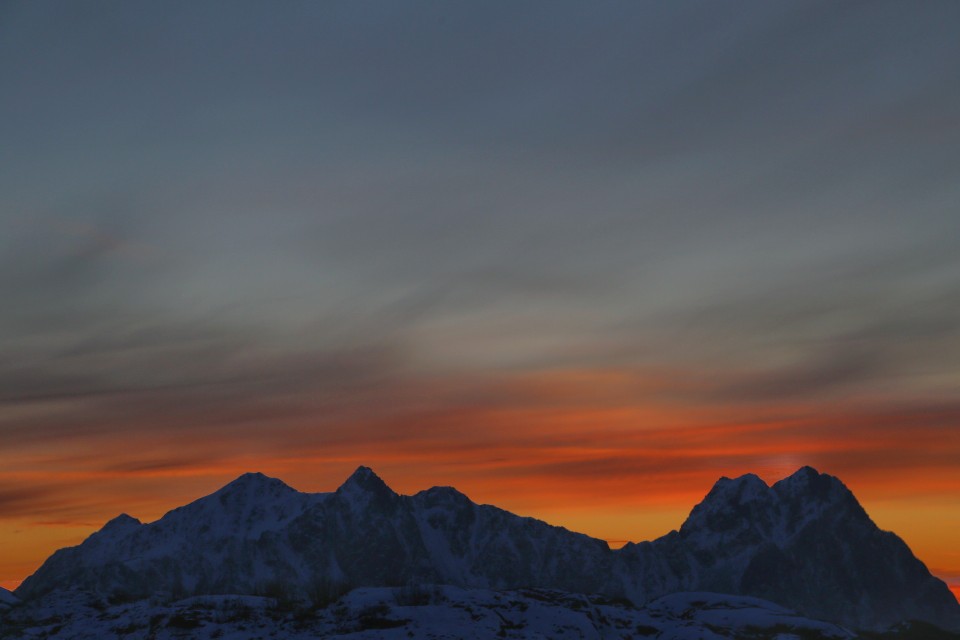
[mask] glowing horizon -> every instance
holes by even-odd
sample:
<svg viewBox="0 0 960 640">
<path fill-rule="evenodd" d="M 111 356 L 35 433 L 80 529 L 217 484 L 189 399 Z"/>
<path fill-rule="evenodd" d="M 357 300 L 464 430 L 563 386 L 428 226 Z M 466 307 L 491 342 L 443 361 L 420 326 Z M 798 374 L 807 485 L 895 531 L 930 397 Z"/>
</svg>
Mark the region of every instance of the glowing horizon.
<svg viewBox="0 0 960 640">
<path fill-rule="evenodd" d="M 625 516 L 622 506 L 601 501 L 591 500 L 591 508 L 580 504 L 559 503 L 555 497 L 568 495 L 562 489 L 549 495 L 544 508 L 538 509 L 530 497 L 502 494 L 501 499 L 477 500 L 467 491 L 468 497 L 481 504 L 492 504 L 524 516 L 530 516 L 607 541 L 613 550 L 629 542 L 652 540 L 680 527 L 690 509 L 706 495 L 711 482 L 688 507 L 678 507 L 674 501 L 689 490 L 692 498 L 694 489 L 679 490 L 667 498 L 646 496 L 637 502 L 635 512 Z M 861 503 L 881 529 L 892 530 L 905 540 L 917 556 L 931 568 L 931 572 L 945 581 L 955 597 L 960 595 L 960 572 L 948 562 L 957 557 L 955 553 L 937 553 L 937 539 L 929 536 L 924 526 L 910 526 L 925 509 L 917 508 L 915 498 L 904 500 L 877 500 L 873 505 Z M 44 529 L 54 533 L 55 539 L 70 540 L 64 546 L 77 544 L 122 511 L 118 511 L 98 524 L 87 522 L 53 521 L 38 522 L 23 526 Z M 168 511 L 208 495 L 235 478 L 231 477 L 207 492 L 161 508 L 141 515 L 122 510 L 146 523 L 157 521 Z M 27 561 L 14 564 L 0 564 L 0 586 L 13 591 L 40 563 L 18 577 L 11 577 L 11 573 L 30 565 Z M 389 486 L 402 495 L 410 495 L 434 485 L 413 487 L 410 481 L 403 482 L 404 490 L 400 490 L 387 478 L 383 478 Z M 643 531 L 659 533 L 621 538 L 604 537 L 603 532 Z M 147 472 L 152 478 L 199 477 L 189 472 Z M 28 556 L 32 551 L 42 553 L 50 541 L 42 536 L 30 535 L 31 540 L 41 541 L 31 549 L 22 549 Z M 485 490 L 482 481 L 477 490 L 484 495 L 497 495 L 505 489 L 495 484 Z M 945 505 L 935 501 L 926 507 L 939 514 Z M 940 523 L 948 531 L 954 531 L 959 522 Z M 762 478 L 769 486 L 786 476 Z M 222 470 L 199 475 L 208 479 L 218 477 Z M 527 509 L 511 509 L 504 504 L 511 503 L 526 505 Z M 311 492 L 336 490 L 339 483 Z M 331 466 L 344 468 L 341 460 Z M 934 559 L 948 564 L 929 564 Z M 419 473 L 412 477 L 422 478 L 424 474 Z M 41 559 L 46 559 L 54 549 Z M 906 528 L 908 535 L 901 535 Z M 291 484 L 294 489 L 304 490 Z M 348 476 L 344 473 L 341 482 Z"/>
<path fill-rule="evenodd" d="M 960 2 L 859 4 L 803 1 L 532 3 L 407 2 L 167 3 L 131 1 L 63 6 L 41 2 L 5 2 L 0 14 L 0 299 L 0 585 L 21 580 L 57 548 L 76 543 L 122 510 L 149 521 L 245 472 L 259 469 L 305 491 L 329 490 L 360 464 L 373 467 L 400 493 L 450 483 L 474 499 L 609 540 L 651 539 L 676 527 L 719 477 L 753 472 L 770 482 L 808 464 L 845 481 L 880 527 L 894 531 L 957 592 L 960 579 L 960 260 L 960 82 Z"/>
</svg>

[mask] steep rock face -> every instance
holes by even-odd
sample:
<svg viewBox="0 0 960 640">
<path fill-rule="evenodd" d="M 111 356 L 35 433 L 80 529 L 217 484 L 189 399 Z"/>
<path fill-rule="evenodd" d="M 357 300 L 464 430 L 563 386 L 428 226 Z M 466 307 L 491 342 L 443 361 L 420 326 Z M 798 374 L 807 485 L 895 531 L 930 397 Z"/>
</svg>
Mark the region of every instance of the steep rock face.
<svg viewBox="0 0 960 640">
<path fill-rule="evenodd" d="M 173 595 L 199 593 L 262 593 L 281 585 L 287 590 L 302 594 L 330 582 L 346 585 L 393 586 L 421 582 L 444 583 L 472 587 L 512 588 L 546 586 L 575 591 L 602 592 L 613 557 L 605 542 L 485 505 L 477 505 L 452 488 L 436 488 L 411 496 L 399 496 L 368 468 L 361 467 L 333 494 L 303 494 L 274 479 L 258 474 L 246 474 L 212 495 L 170 512 L 157 522 L 144 525 L 124 514 L 113 520 L 79 546 L 58 551 L 17 590 L 23 598 L 33 598 L 66 586 L 92 591 L 118 600 L 133 599 L 159 592 Z"/>
<path fill-rule="evenodd" d="M 290 545 L 301 550 L 309 566 L 320 567 L 329 575 L 353 585 L 400 585 L 415 582 L 437 582 L 470 587 L 514 588 L 536 586 L 598 591 L 609 567 L 611 552 L 604 542 L 529 518 L 522 518 L 494 507 L 477 505 L 455 489 L 438 487 L 410 496 L 398 496 L 368 469 L 360 468 L 330 499 L 316 505 L 289 527 Z"/>
<path fill-rule="evenodd" d="M 332 586 L 396 586 L 414 583 L 438 583 L 470 588 L 514 589 L 535 587 L 625 597 L 639 604 L 674 592 L 695 590 L 759 596 L 788 605 L 808 615 L 871 629 L 908 619 L 923 619 L 945 626 L 960 627 L 960 606 L 894 534 L 879 531 L 841 481 L 807 468 L 770 487 L 754 475 L 719 480 L 679 530 L 661 538 L 611 551 L 605 542 L 472 501 L 451 487 L 435 487 L 412 496 L 397 495 L 369 468 L 361 467 L 333 494 L 304 494 L 261 474 L 246 474 L 213 494 L 176 510 L 146 525 L 126 515 L 118 516 L 79 546 L 58 551 L 16 591 L 21 599 L 31 599 L 58 589 L 83 589 L 121 601 L 159 594 L 233 593 L 258 594 L 280 589 L 292 595 L 307 595 Z"/>
<path fill-rule="evenodd" d="M 699 589 L 760 596 L 778 602 L 785 602 L 808 615 L 840 621 L 859 628 L 882 627 L 908 619 L 931 620 L 947 626 L 960 625 L 960 609 L 944 583 L 934 577 L 897 536 L 879 529 L 840 480 L 806 467 L 770 487 L 755 476 L 747 475 L 735 480 L 721 479 L 679 530 L 680 543 L 695 563 Z"/>
<path fill-rule="evenodd" d="M 275 543 L 281 532 L 311 505 L 326 499 L 328 494 L 303 494 L 275 479 L 259 474 L 245 474 L 213 494 L 170 512 L 154 523 L 143 524 L 127 515 L 118 516 L 78 546 L 59 550 L 17 589 L 21 598 L 33 598 L 58 588 L 71 587 L 87 590 L 118 599 L 134 599 L 157 593 L 176 595 L 186 593 L 257 593 L 274 579 L 297 580 L 301 571 L 298 557 Z"/>
<path fill-rule="evenodd" d="M 471 586 L 506 588 L 547 586 L 570 591 L 600 592 L 610 565 L 611 553 L 605 542 L 530 518 L 523 518 L 491 506 L 474 504 L 462 494 L 450 488 L 435 488 L 412 497 L 411 506 L 417 516 L 420 538 L 431 541 L 428 546 L 431 565 L 445 568 L 443 573 L 452 577 L 459 577 Z"/>
</svg>

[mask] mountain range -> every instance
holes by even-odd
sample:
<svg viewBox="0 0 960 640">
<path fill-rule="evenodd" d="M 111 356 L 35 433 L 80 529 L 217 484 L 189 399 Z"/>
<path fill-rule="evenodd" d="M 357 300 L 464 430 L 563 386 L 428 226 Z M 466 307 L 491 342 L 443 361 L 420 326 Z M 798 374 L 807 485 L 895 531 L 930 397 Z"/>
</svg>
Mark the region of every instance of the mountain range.
<svg viewBox="0 0 960 640">
<path fill-rule="evenodd" d="M 78 546 L 57 551 L 13 593 L 26 603 L 69 593 L 95 594 L 115 603 L 165 597 L 172 600 L 211 594 L 269 595 L 295 599 L 364 588 L 433 585 L 496 591 L 535 589 L 616 599 L 640 606 L 679 592 L 710 592 L 760 598 L 783 605 L 803 615 L 857 629 L 883 629 L 908 620 L 925 621 L 947 629 L 960 629 L 960 606 L 942 581 L 932 576 L 900 538 L 877 527 L 841 480 L 807 467 L 770 486 L 753 474 L 718 481 L 678 530 L 657 539 L 611 550 L 605 541 L 486 505 L 478 505 L 452 487 L 435 487 L 407 497 L 392 491 L 370 468 L 360 467 L 334 493 L 301 493 L 280 481 L 257 473 L 245 474 L 219 490 L 147 524 L 120 514 Z"/>
</svg>

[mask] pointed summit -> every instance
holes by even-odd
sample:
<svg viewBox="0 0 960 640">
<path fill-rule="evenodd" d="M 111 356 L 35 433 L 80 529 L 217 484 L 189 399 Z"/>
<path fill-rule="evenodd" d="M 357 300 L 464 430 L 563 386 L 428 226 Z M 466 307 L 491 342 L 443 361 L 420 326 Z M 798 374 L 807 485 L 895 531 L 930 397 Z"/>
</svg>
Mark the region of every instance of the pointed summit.
<svg viewBox="0 0 960 640">
<path fill-rule="evenodd" d="M 788 477 L 781 480 L 773 485 L 772 489 L 778 498 L 788 528 L 798 532 L 809 522 L 831 513 L 833 518 L 840 518 L 846 521 L 862 521 L 870 526 L 874 525 L 852 492 L 836 477 L 820 472 L 810 466 L 804 466 Z"/>
<path fill-rule="evenodd" d="M 789 476 L 776 483 L 777 485 L 798 487 L 803 486 L 807 486 L 818 481 L 821 477 L 831 478 L 826 474 L 822 474 L 814 468 L 808 465 L 800 468 Z"/>
<path fill-rule="evenodd" d="M 748 473 L 733 479 L 722 477 L 714 484 L 714 486 L 708 494 L 708 498 L 712 495 L 722 495 L 729 498 L 733 498 L 740 502 L 747 501 L 757 496 L 766 494 L 769 490 L 768 485 L 758 476 L 752 473 Z"/>
<path fill-rule="evenodd" d="M 261 472 L 248 472 L 240 475 L 234 480 L 227 484 L 224 488 L 233 486 L 234 487 L 245 487 L 261 485 L 270 483 L 271 481 L 282 482 L 278 480 L 267 476 Z"/>
<path fill-rule="evenodd" d="M 103 528 L 104 531 L 109 530 L 123 529 L 141 525 L 141 521 L 125 513 L 122 513 L 117 516 L 106 523 Z"/>
<path fill-rule="evenodd" d="M 820 481 L 827 480 L 835 482 L 840 482 L 837 478 L 828 474 L 820 472 L 812 466 L 805 465 L 776 484 L 784 483 L 797 485 L 804 484 L 808 484 Z"/>
<path fill-rule="evenodd" d="M 820 501 L 834 501 L 842 499 L 851 499 L 855 502 L 852 494 L 838 478 L 818 471 L 812 467 L 804 466 L 788 477 L 774 484 L 772 488 L 783 499 L 795 498 L 800 496 L 807 500 L 812 499 Z"/>
<path fill-rule="evenodd" d="M 713 512 L 719 510 L 728 510 L 732 507 L 743 505 L 759 501 L 769 501 L 771 489 L 761 478 L 754 474 L 749 473 L 733 479 L 724 476 L 719 479 L 701 502 L 693 509 L 691 516 L 699 512 Z"/>
<path fill-rule="evenodd" d="M 142 526 L 141 521 L 132 517 L 125 513 L 121 514 L 110 520 L 97 532 L 91 535 L 91 539 L 95 537 L 101 539 L 122 537 Z"/>
<path fill-rule="evenodd" d="M 234 482 L 241 483 L 255 483 L 271 479 L 260 471 L 256 472 L 247 472 L 240 475 Z"/>
<path fill-rule="evenodd" d="M 789 477 L 799 476 L 797 477 L 817 477 L 825 474 L 821 474 L 818 470 L 813 467 L 809 465 L 805 465 L 800 468 L 793 474 Z"/>
<path fill-rule="evenodd" d="M 362 465 L 360 465 L 351 475 L 348 479 L 348 481 L 355 478 L 361 478 L 378 477 L 376 473 L 369 467 Z"/>
<path fill-rule="evenodd" d="M 243 495 L 260 495 L 264 494 L 277 495 L 297 491 L 276 478 L 270 477 L 260 472 L 249 472 L 241 475 L 217 491 L 214 495 L 224 496 Z"/>
<path fill-rule="evenodd" d="M 394 493 L 386 484 L 371 468 L 364 466 L 359 466 L 343 484 L 337 491 L 338 493 L 353 492 L 358 491 L 380 493 L 386 492 L 395 495 Z"/>
<path fill-rule="evenodd" d="M 371 468 L 361 465 L 337 490 L 335 495 L 349 503 L 353 509 L 362 509 L 374 505 L 385 507 L 393 503 L 399 497 Z"/>
<path fill-rule="evenodd" d="M 728 544 L 733 540 L 753 543 L 766 537 L 771 527 L 775 508 L 775 495 L 767 484 L 755 474 L 749 473 L 734 479 L 721 477 L 702 501 L 694 507 L 689 516 L 680 529 L 681 535 L 692 543 L 705 548 Z"/>
</svg>

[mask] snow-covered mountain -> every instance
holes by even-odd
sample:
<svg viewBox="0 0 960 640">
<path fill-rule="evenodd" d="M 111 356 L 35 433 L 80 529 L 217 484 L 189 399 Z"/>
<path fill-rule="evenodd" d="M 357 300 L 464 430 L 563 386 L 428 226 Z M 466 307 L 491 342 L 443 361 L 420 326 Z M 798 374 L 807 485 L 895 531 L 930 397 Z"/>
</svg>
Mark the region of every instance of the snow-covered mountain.
<svg viewBox="0 0 960 640">
<path fill-rule="evenodd" d="M 935 579 L 894 534 L 879 531 L 841 481 L 807 467 L 771 487 L 755 476 L 719 480 L 679 530 L 657 540 L 610 550 L 606 542 L 471 501 L 453 488 L 439 486 L 411 496 L 399 496 L 368 468 L 360 467 L 335 493 L 304 494 L 261 474 L 246 474 L 215 493 L 144 525 L 129 516 L 117 517 L 79 546 L 58 551 L 15 592 L 25 601 L 56 592 L 79 589 L 118 602 L 163 596 L 173 599 L 196 594 L 270 594 L 298 598 L 355 587 L 392 587 L 422 584 L 446 584 L 463 588 L 506 590 L 538 588 L 627 599 L 639 605 L 680 591 L 709 591 L 756 596 L 776 601 L 809 616 L 863 628 L 879 628 L 913 618 L 948 627 L 960 627 L 960 607 L 942 582 Z"/>
<path fill-rule="evenodd" d="M 882 531 L 874 524 L 851 492 L 836 478 L 806 467 L 769 487 L 759 477 L 749 474 L 733 480 L 721 478 L 703 501 L 695 507 L 679 531 L 656 541 L 659 550 L 671 556 L 682 556 L 688 564 L 685 571 L 699 589 L 753 595 L 785 604 L 813 617 L 838 621 L 857 628 L 883 627 L 909 619 L 919 619 L 954 628 L 960 626 L 960 606 L 943 582 L 933 577 L 902 540 L 893 533 Z"/>
</svg>

